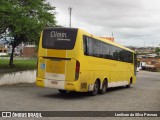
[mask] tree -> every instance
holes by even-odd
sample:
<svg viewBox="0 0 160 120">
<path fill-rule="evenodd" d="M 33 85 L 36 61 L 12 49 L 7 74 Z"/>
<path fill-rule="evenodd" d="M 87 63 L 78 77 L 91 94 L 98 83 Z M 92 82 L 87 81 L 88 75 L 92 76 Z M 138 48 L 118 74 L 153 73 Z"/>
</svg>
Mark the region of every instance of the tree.
<svg viewBox="0 0 160 120">
<path fill-rule="evenodd" d="M 157 47 L 155 51 L 155 52 L 158 56 L 159 59 L 160 55 L 160 48 Z"/>
<path fill-rule="evenodd" d="M 37 45 L 39 41 L 40 33 L 44 27 L 51 27 L 56 25 L 55 16 L 55 7 L 53 7 L 48 3 L 44 0 L 0 0 L 0 36 L 4 36 L 2 35 L 7 32 L 9 34 L 7 35 L 13 38 L 13 39 L 10 43 L 11 47 L 12 45 L 12 50 L 10 58 L 9 66 L 13 66 L 13 59 L 14 49 L 21 43 L 33 43 Z"/>
</svg>

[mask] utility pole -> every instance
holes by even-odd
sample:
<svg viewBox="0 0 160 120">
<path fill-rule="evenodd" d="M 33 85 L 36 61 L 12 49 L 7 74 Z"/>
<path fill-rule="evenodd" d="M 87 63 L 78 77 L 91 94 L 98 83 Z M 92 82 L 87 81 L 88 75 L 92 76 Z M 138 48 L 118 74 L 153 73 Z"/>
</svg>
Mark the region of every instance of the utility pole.
<svg viewBox="0 0 160 120">
<path fill-rule="evenodd" d="M 112 33 L 112 38 L 113 36 L 113 31 Z"/>
<path fill-rule="evenodd" d="M 143 46 L 145 49 L 145 39 L 144 42 Z"/>
<path fill-rule="evenodd" d="M 70 7 L 68 8 L 69 12 L 69 27 L 71 27 L 71 16 L 72 8 Z"/>
</svg>

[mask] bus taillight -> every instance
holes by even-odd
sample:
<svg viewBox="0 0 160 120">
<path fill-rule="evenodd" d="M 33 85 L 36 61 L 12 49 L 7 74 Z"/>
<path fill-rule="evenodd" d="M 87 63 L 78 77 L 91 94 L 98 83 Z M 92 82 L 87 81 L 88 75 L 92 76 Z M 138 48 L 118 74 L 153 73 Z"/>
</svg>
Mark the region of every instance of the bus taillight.
<svg viewBox="0 0 160 120">
<path fill-rule="evenodd" d="M 79 77 L 80 65 L 79 61 L 76 61 L 75 76 L 75 80 L 78 80 Z"/>
</svg>

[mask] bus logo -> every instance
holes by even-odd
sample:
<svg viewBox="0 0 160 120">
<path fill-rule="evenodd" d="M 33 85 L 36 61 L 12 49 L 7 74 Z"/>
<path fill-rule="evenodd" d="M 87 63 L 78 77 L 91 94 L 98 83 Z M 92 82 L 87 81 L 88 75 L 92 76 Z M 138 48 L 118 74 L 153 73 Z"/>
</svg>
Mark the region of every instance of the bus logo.
<svg viewBox="0 0 160 120">
<path fill-rule="evenodd" d="M 67 38 L 67 37 L 66 33 L 54 31 L 51 31 L 50 37 L 51 35 L 51 37 L 60 38 L 58 37 L 63 38 Z"/>
</svg>

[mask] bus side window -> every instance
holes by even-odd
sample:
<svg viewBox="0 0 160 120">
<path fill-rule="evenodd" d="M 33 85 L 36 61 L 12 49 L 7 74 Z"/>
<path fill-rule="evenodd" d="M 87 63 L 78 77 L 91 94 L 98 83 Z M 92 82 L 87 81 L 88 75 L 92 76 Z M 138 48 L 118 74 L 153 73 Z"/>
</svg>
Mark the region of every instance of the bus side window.
<svg viewBox="0 0 160 120">
<path fill-rule="evenodd" d="M 84 54 L 87 55 L 92 56 L 94 54 L 94 50 L 93 45 L 94 47 L 94 41 L 92 40 L 93 39 L 86 36 L 84 36 L 83 41 L 84 50 Z"/>
<path fill-rule="evenodd" d="M 93 51 L 94 54 L 92 54 L 96 57 L 102 57 L 102 43 L 99 41 L 93 39 L 92 41 L 93 43 L 93 49 L 94 53 Z"/>
<path fill-rule="evenodd" d="M 103 58 L 110 59 L 110 47 L 111 49 L 110 45 L 106 44 L 102 44 L 102 52 Z"/>
<path fill-rule="evenodd" d="M 87 55 L 92 56 L 94 55 L 94 40 L 92 40 L 92 38 L 87 37 Z"/>
<path fill-rule="evenodd" d="M 87 37 L 85 36 L 83 36 L 83 46 L 84 54 L 87 55 L 88 55 L 87 48 Z"/>
</svg>

